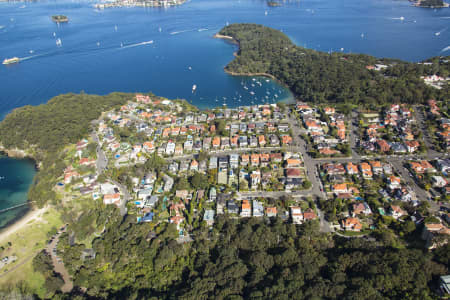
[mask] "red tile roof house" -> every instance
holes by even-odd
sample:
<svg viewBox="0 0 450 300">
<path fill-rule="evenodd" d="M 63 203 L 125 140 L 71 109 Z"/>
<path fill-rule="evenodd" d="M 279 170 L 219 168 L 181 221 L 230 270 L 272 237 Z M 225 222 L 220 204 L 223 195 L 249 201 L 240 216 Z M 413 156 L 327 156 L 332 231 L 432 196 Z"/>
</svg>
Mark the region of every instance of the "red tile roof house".
<svg viewBox="0 0 450 300">
<path fill-rule="evenodd" d="M 81 158 L 79 162 L 80 165 L 85 166 L 94 166 L 96 164 L 96 160 L 88 158 Z"/>
<path fill-rule="evenodd" d="M 301 170 L 299 169 L 293 168 L 289 168 L 287 169 L 286 170 L 286 177 L 291 178 L 300 178 L 301 176 Z"/>
<path fill-rule="evenodd" d="M 367 215 L 373 214 L 369 206 L 365 203 L 354 203 L 352 206 L 353 216 L 354 214 L 354 216 L 362 214 Z"/>
<path fill-rule="evenodd" d="M 310 208 L 308 208 L 308 210 L 307 208 L 303 214 L 303 217 L 305 221 L 312 220 L 318 219 L 317 218 L 317 216 L 315 212 Z"/>
<path fill-rule="evenodd" d="M 388 152 L 390 149 L 390 147 L 388 143 L 384 140 L 377 140 L 377 145 L 381 152 Z"/>
<path fill-rule="evenodd" d="M 391 205 L 389 214 L 394 218 L 396 219 L 402 216 L 407 215 L 406 211 L 405 211 L 398 206 L 394 205 Z"/>
<path fill-rule="evenodd" d="M 275 207 L 266 207 L 266 215 L 269 217 L 276 217 L 277 215 L 277 208 Z"/>
<path fill-rule="evenodd" d="M 408 151 L 408 152 L 412 153 L 416 151 L 419 148 L 420 144 L 419 142 L 414 140 L 415 141 L 406 141 L 405 144 Z"/>
<path fill-rule="evenodd" d="M 343 219 L 342 222 L 342 227 L 344 230 L 355 231 L 359 232 L 362 228 L 362 226 L 358 218 L 350 217 Z"/>
</svg>

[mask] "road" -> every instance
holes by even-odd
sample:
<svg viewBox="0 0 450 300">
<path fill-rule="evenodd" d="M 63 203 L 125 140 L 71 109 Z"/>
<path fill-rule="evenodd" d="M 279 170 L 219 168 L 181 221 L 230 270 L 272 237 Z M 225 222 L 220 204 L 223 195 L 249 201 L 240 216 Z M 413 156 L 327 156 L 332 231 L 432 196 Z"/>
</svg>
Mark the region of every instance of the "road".
<svg viewBox="0 0 450 300">
<path fill-rule="evenodd" d="M 117 182 L 110 179 L 111 182 L 117 186 L 118 186 L 121 192 L 122 198 L 121 197 L 121 202 L 119 205 L 120 213 L 123 217 L 124 216 L 127 214 L 127 210 L 126 205 L 128 201 L 132 198 L 126 186 L 123 185 Z"/>
<path fill-rule="evenodd" d="M 423 139 L 425 143 L 425 145 L 427 149 L 427 154 L 430 155 L 435 156 L 440 154 L 440 153 L 436 151 L 431 138 L 425 124 L 425 119 L 424 110 L 419 106 L 415 106 L 414 109 L 418 127 L 419 127 L 422 132 Z"/>
<path fill-rule="evenodd" d="M 59 232 L 53 237 L 53 241 L 49 244 L 47 245 L 46 250 L 48 254 L 50 254 L 54 267 L 55 272 L 61 274 L 62 277 L 64 281 L 64 284 L 61 289 L 64 293 L 70 292 L 73 288 L 73 283 L 71 278 L 67 270 L 64 265 L 63 261 L 57 255 L 56 250 L 59 240 L 59 238 L 64 231 L 65 233 L 65 228 L 64 230 Z"/>
<path fill-rule="evenodd" d="M 97 175 L 99 175 L 103 173 L 106 168 L 108 164 L 108 160 L 104 152 L 101 147 L 101 143 L 100 143 L 98 135 L 95 129 L 91 135 L 93 140 L 97 145 L 96 151 L 97 153 L 97 158 L 96 165 Z"/>
</svg>

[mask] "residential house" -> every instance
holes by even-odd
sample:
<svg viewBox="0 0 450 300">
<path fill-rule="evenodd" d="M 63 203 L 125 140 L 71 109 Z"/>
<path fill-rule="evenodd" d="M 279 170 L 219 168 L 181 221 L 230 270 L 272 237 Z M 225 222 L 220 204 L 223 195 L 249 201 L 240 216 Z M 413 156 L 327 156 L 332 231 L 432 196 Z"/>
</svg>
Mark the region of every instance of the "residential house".
<svg viewBox="0 0 450 300">
<path fill-rule="evenodd" d="M 275 207 L 266 207 L 265 211 L 268 218 L 269 217 L 276 217 L 277 215 L 277 208 Z"/>
<path fill-rule="evenodd" d="M 309 208 L 308 209 L 307 208 L 303 214 L 303 219 L 306 221 L 314 220 L 318 218 L 316 214 L 313 209 Z"/>
<path fill-rule="evenodd" d="M 346 183 L 341 183 L 343 184 L 335 184 L 332 186 L 332 190 L 336 195 L 342 193 L 348 193 L 349 191 L 349 190 Z"/>
<path fill-rule="evenodd" d="M 354 216 L 362 214 L 364 215 L 368 215 L 372 214 L 372 212 L 369 206 L 366 202 L 361 203 L 360 201 L 359 203 L 355 203 L 352 205 L 352 209 L 353 215 Z"/>
<path fill-rule="evenodd" d="M 300 178 L 302 177 L 302 173 L 300 169 L 296 168 L 287 168 L 286 170 L 285 168 L 286 177 L 289 178 Z"/>
<path fill-rule="evenodd" d="M 242 203 L 241 207 L 241 211 L 240 216 L 243 217 L 250 217 L 251 215 L 251 205 L 249 201 L 250 200 L 243 200 Z"/>
<path fill-rule="evenodd" d="M 376 143 L 378 147 L 378 149 L 382 152 L 388 152 L 390 149 L 390 147 L 388 143 L 384 140 L 377 140 Z"/>
<path fill-rule="evenodd" d="M 239 167 L 239 154 L 230 154 L 229 157 L 229 164 L 231 169 L 234 169 Z"/>
<path fill-rule="evenodd" d="M 214 210 L 205 210 L 204 216 L 203 218 L 205 222 L 206 222 L 208 226 L 212 226 L 214 222 Z"/>
<path fill-rule="evenodd" d="M 120 203 L 120 195 L 119 193 L 116 193 L 112 194 L 107 194 L 103 195 L 103 202 L 105 205 L 112 204 L 119 205 Z"/>
<path fill-rule="evenodd" d="M 166 146 L 165 152 L 167 155 L 171 155 L 174 154 L 176 145 L 175 144 L 172 140 L 169 140 Z"/>
<path fill-rule="evenodd" d="M 360 169 L 364 178 L 367 179 L 372 179 L 373 175 L 371 167 L 368 163 L 364 162 L 360 164 Z"/>
<path fill-rule="evenodd" d="M 190 170 L 193 171 L 198 171 L 199 164 L 197 160 L 193 159 L 190 164 Z"/>
<path fill-rule="evenodd" d="M 244 166 L 248 165 L 249 161 L 249 155 L 247 154 L 242 154 L 241 157 L 241 165 Z"/>
<path fill-rule="evenodd" d="M 358 169 L 357 165 L 356 165 L 351 162 L 350 162 L 348 163 L 347 163 L 345 167 L 347 171 L 347 174 L 352 175 L 359 174 Z"/>
<path fill-rule="evenodd" d="M 396 219 L 397 219 L 405 215 L 407 215 L 407 212 L 403 210 L 400 206 L 392 205 L 391 204 L 389 211 L 389 215 Z"/>
<path fill-rule="evenodd" d="M 401 182 L 400 178 L 392 175 L 387 179 L 388 181 L 388 186 L 390 190 L 394 190 L 402 187 L 401 186 L 400 184 Z"/>
<path fill-rule="evenodd" d="M 264 214 L 264 208 L 262 204 L 258 201 L 257 200 L 253 200 L 252 202 L 253 206 L 253 216 L 256 217 L 262 217 Z"/>
<path fill-rule="evenodd" d="M 292 222 L 295 224 L 302 224 L 303 220 L 303 216 L 302 211 L 300 207 L 290 207 Z"/>
<path fill-rule="evenodd" d="M 163 176 L 164 186 L 164 192 L 168 192 L 172 189 L 174 182 L 173 178 L 167 175 L 165 175 Z"/>
<path fill-rule="evenodd" d="M 447 180 L 445 179 L 441 176 L 432 176 L 431 178 L 432 182 L 432 186 L 434 187 L 441 188 L 445 187 L 447 184 Z"/>
<path fill-rule="evenodd" d="M 218 158 L 213 156 L 211 156 L 209 160 L 209 169 L 216 169 L 218 166 Z"/>
<path fill-rule="evenodd" d="M 358 231 L 358 232 L 362 229 L 362 225 L 357 217 L 348 217 L 344 219 L 343 218 L 341 225 L 344 230 L 353 231 Z"/>
<path fill-rule="evenodd" d="M 258 166 L 259 166 L 260 161 L 260 157 L 259 154 L 251 154 L 251 164 L 253 167 Z"/>
</svg>

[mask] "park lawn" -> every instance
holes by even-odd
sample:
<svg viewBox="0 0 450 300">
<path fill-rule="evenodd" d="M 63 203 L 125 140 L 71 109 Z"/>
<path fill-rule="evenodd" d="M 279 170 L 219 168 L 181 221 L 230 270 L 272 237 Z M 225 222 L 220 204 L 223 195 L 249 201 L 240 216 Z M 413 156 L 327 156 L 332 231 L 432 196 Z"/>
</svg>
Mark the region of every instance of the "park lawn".
<svg viewBox="0 0 450 300">
<path fill-rule="evenodd" d="M 13 286 L 17 283 L 22 281 L 34 292 L 43 298 L 46 292 L 44 286 L 44 278 L 40 273 L 33 270 L 32 263 L 32 258 L 41 250 L 45 248 L 49 233 L 54 226 L 57 229 L 64 225 L 60 218 L 60 214 L 53 208 L 50 208 L 43 214 L 42 219 L 30 221 L 26 226 L 11 235 L 2 245 L 6 250 L 1 253 L 2 257 L 7 256 L 17 256 L 17 260 L 13 263 L 0 270 L 0 286 Z M 16 269 L 2 276 L 3 273 L 21 263 L 25 260 L 25 262 Z M 11 247 L 7 246 L 8 241 L 11 242 Z"/>
</svg>

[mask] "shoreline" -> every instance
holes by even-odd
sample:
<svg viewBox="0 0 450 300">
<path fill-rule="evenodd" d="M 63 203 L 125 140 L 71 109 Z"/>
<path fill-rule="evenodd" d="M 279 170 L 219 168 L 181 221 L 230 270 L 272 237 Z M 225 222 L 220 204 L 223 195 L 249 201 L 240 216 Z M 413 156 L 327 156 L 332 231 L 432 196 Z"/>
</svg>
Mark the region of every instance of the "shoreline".
<svg viewBox="0 0 450 300">
<path fill-rule="evenodd" d="M 38 209 L 34 209 L 32 208 L 25 214 L 19 219 L 15 222 L 2 229 L 0 229 L 0 243 L 2 243 L 11 235 L 22 229 L 28 225 L 29 223 L 38 219 L 48 210 L 48 206 Z"/>
<path fill-rule="evenodd" d="M 24 212 L 14 216 L 10 221 L 0 228 L 0 242 L 2 239 L 4 234 L 7 233 L 8 236 L 24 226 L 30 219 L 34 214 L 32 213 L 39 210 L 32 205 L 32 201 L 28 198 L 23 203 L 26 208 Z M 36 173 L 33 178 L 33 180 L 30 184 L 27 190 L 27 195 L 30 190 L 35 178 L 37 173 L 40 169 L 40 163 L 31 155 L 24 150 L 14 149 L 13 150 L 4 148 L 1 144 L 0 146 L 0 159 L 2 155 L 3 156 L 10 159 L 17 160 L 26 160 L 33 164 L 36 171 Z M 19 207 L 15 209 L 19 209 Z M 8 231 L 12 230 L 12 232 Z"/>
<path fill-rule="evenodd" d="M 291 91 L 291 89 L 282 82 L 272 75 L 267 73 L 240 73 L 227 70 L 225 66 L 224 68 L 224 72 L 230 75 L 235 76 L 243 76 L 247 77 L 258 76 L 269 78 L 273 80 L 288 90 L 292 95 L 292 100 L 295 100 L 296 98 L 295 94 Z M 232 37 L 230 36 L 222 35 L 218 33 L 216 33 L 213 37 L 213 38 L 222 39 L 230 42 L 234 44 L 238 45 L 238 51 L 240 51 L 240 46 L 239 42 Z M 291 99 L 283 99 L 285 100 L 276 101 L 279 102 L 288 101 Z M 236 57 L 238 57 L 237 51 L 232 54 Z"/>
</svg>

